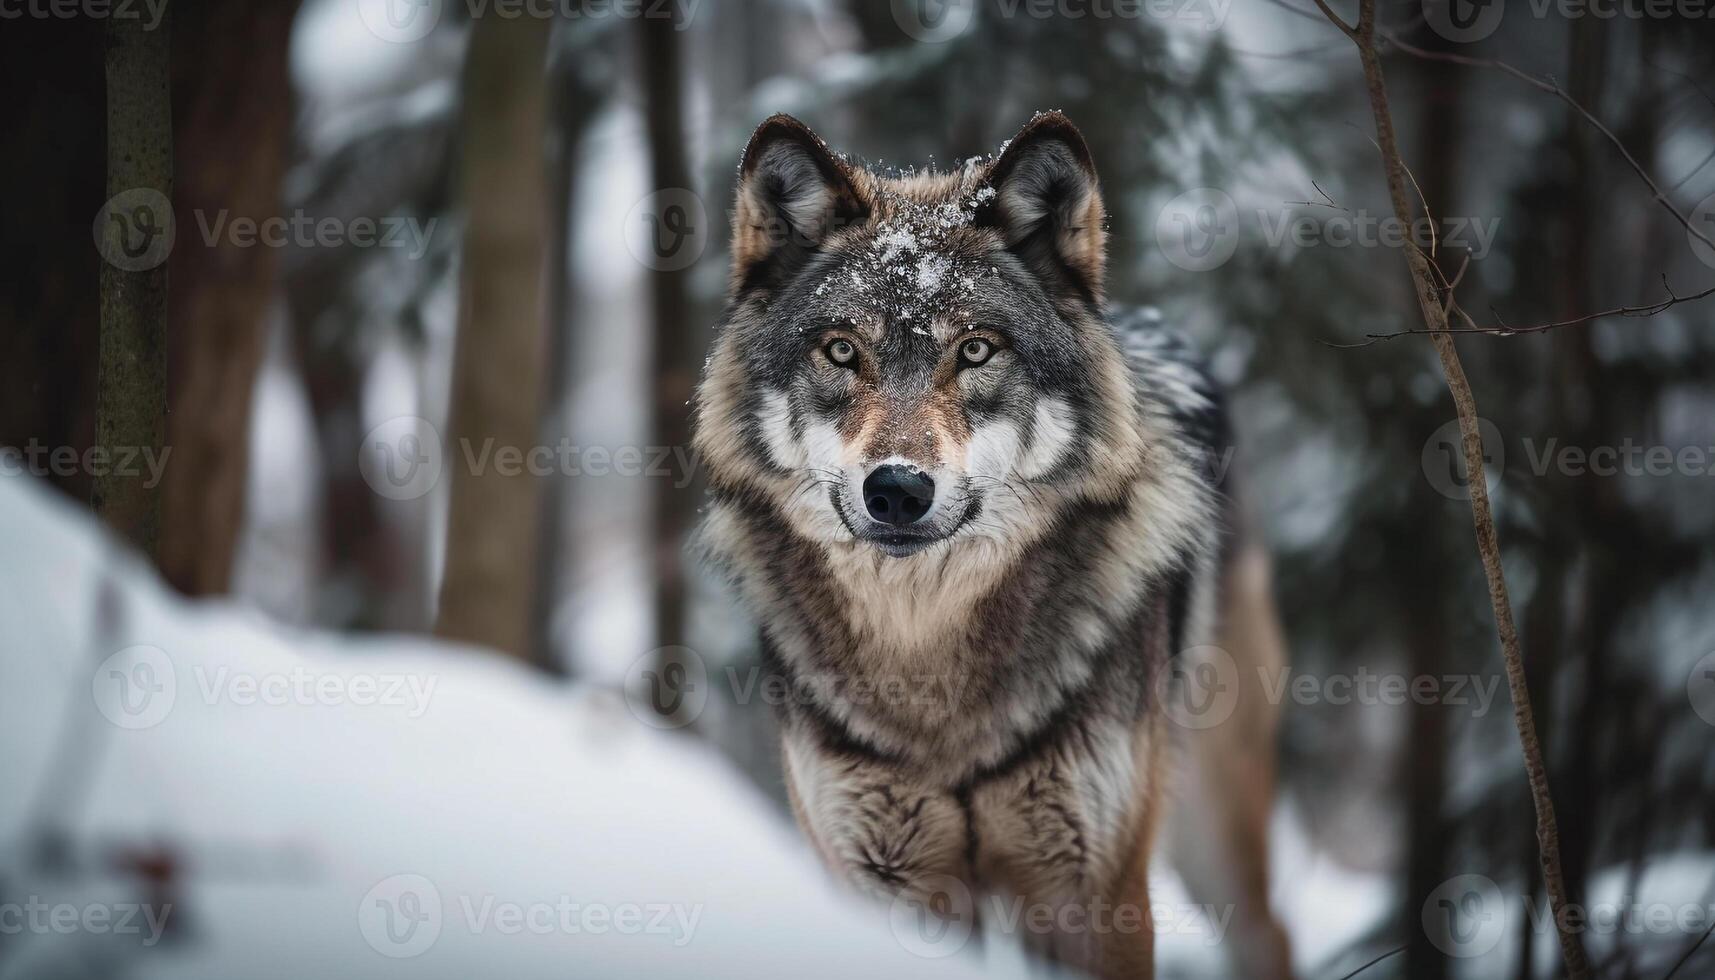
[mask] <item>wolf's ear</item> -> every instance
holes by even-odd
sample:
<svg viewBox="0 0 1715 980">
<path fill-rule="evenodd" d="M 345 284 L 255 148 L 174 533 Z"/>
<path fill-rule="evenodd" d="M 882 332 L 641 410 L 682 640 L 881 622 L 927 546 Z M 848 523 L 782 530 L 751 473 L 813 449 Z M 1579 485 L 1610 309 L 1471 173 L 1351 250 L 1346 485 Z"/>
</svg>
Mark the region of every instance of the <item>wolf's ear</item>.
<svg viewBox="0 0 1715 980">
<path fill-rule="evenodd" d="M 1052 112 L 1036 115 L 1006 146 L 991 166 L 985 181 L 997 193 L 978 215 L 979 222 L 999 229 L 1009 249 L 1034 271 L 1050 294 L 1070 293 L 1095 302 L 1102 297 L 1106 252 L 1105 215 L 1094 164 L 1082 134 L 1063 113 Z"/>
<path fill-rule="evenodd" d="M 787 280 L 836 230 L 862 221 L 870 211 L 856 170 L 832 153 L 821 139 L 799 120 L 781 113 L 764 121 L 751 137 L 742 160 L 736 197 L 733 251 L 733 279 L 735 292 L 754 287 L 771 288 Z"/>
</svg>

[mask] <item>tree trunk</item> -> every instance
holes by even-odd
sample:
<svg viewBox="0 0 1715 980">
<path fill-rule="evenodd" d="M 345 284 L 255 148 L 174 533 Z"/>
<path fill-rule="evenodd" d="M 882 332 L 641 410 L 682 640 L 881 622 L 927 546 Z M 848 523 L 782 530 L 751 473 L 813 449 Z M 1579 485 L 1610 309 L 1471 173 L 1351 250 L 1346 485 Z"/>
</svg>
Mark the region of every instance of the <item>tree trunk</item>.
<svg viewBox="0 0 1715 980">
<path fill-rule="evenodd" d="M 174 287 L 170 302 L 168 442 L 174 455 L 162 488 L 159 564 L 167 580 L 188 595 L 226 592 L 243 515 L 252 388 L 263 348 L 266 309 L 274 293 L 279 249 L 257 244 L 239 248 L 228 236 L 206 241 L 204 233 L 226 217 L 262 220 L 280 215 L 281 184 L 294 116 L 287 55 L 298 0 L 247 0 L 243 2 L 179 2 L 174 80 L 179 241 L 170 265 Z"/>
<path fill-rule="evenodd" d="M 91 505 L 111 526 L 151 556 L 156 553 L 160 526 L 160 489 L 147 468 L 134 465 L 147 454 L 163 460 L 166 402 L 167 259 L 173 247 L 172 209 L 173 165 L 170 77 L 170 11 L 164 11 L 160 23 L 153 25 L 139 18 L 114 17 L 108 21 L 105 63 L 107 84 L 107 205 L 98 217 L 102 234 L 101 305 L 95 449 L 107 458 L 95 466 Z"/>
<path fill-rule="evenodd" d="M 648 431 L 654 445 L 681 449 L 690 445 L 690 406 L 699 358 L 708 345 L 693 325 L 687 275 L 675 260 L 653 266 L 648 276 L 651 322 L 649 370 L 652 394 Z M 689 191 L 693 187 L 684 138 L 681 34 L 672 18 L 639 18 L 647 135 L 651 162 L 651 192 Z M 687 630 L 688 594 L 684 547 L 695 518 L 695 495 L 692 487 L 677 487 L 673 478 L 653 477 L 649 484 L 654 626 L 660 671 L 682 666 Z M 666 213 L 654 216 L 666 223 Z"/>
<path fill-rule="evenodd" d="M 652 399 L 648 431 L 655 445 L 680 449 L 690 444 L 690 401 L 705 339 L 693 325 L 686 270 L 659 268 L 651 269 L 648 279 L 652 325 L 649 364 Z M 650 191 L 691 190 L 692 181 L 684 144 L 681 33 L 671 18 L 639 18 L 651 174 Z M 695 494 L 689 487 L 677 488 L 673 479 L 652 477 L 649 486 L 653 565 L 655 642 L 662 646 L 683 644 L 686 630 L 687 594 L 683 547 L 695 517 Z"/>
<path fill-rule="evenodd" d="M 0 232 L 0 360 L 0 444 L 26 452 L 62 447 L 81 456 L 94 439 L 96 374 L 100 332 L 99 284 L 103 261 L 90 232 L 106 197 L 105 141 L 104 23 L 88 19 L 8 23 L 0 37 L 0 127 L 16 151 L 0 154 L 0 187 L 10 188 Z M 93 491 L 87 470 L 46 465 L 31 470 L 79 501 L 89 502 Z"/>
<path fill-rule="evenodd" d="M 579 146 L 599 95 L 584 84 L 579 69 L 580 52 L 568 41 L 555 55 L 550 96 L 553 143 L 552 185 L 549 197 L 551 234 L 547 254 L 547 332 L 543 440 L 554 445 L 565 430 L 564 408 L 569 404 L 573 375 L 571 357 L 574 345 L 572 258 L 574 220 L 572 211 L 577 173 L 576 163 Z M 564 531 L 566 525 L 568 480 L 556 473 L 542 493 L 533 618 L 532 658 L 541 668 L 562 675 L 568 666 L 554 647 L 553 618 L 562 590 L 561 570 L 569 566 Z"/>
<path fill-rule="evenodd" d="M 496 453 L 527 452 L 538 442 L 545 333 L 543 282 L 548 202 L 544 147 L 547 101 L 545 67 L 551 21 L 535 17 L 488 17 L 474 21 L 464 78 L 462 176 L 467 223 L 462 257 L 460 309 L 444 460 L 452 474 L 446 559 L 436 633 L 447 638 L 481 644 L 524 659 L 530 654 L 539 482 L 523 468 L 505 465 L 505 458 L 489 455 L 481 473 L 466 462 L 467 454 L 480 458 L 486 442 Z"/>
</svg>

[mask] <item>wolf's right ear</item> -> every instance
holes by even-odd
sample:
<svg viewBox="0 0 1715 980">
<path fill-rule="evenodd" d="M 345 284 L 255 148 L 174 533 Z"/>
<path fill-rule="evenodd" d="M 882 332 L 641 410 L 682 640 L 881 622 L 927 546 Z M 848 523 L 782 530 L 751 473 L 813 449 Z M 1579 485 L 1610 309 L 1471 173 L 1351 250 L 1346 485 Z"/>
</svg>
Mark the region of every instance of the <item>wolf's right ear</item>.
<svg viewBox="0 0 1715 980">
<path fill-rule="evenodd" d="M 859 186 L 859 173 L 829 150 L 826 144 L 803 123 L 788 115 L 778 114 L 764 121 L 750 138 L 741 163 L 735 209 L 733 252 L 733 280 L 735 292 L 755 287 L 772 288 L 787 280 L 836 230 L 864 221 L 870 209 Z"/>
</svg>

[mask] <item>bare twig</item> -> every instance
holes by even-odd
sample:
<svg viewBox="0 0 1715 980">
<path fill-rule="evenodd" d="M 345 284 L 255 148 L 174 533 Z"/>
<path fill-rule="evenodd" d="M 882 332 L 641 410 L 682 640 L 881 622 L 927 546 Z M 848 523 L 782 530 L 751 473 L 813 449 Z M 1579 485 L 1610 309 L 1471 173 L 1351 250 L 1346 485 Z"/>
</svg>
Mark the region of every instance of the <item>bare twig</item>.
<svg viewBox="0 0 1715 980">
<path fill-rule="evenodd" d="M 1541 869 L 1570 980 L 1585 980 L 1591 975 L 1588 960 L 1578 936 L 1566 927 L 1567 896 L 1561 868 L 1558 833 L 1545 763 L 1535 724 L 1516 627 L 1502 567 L 1499 542 L 1483 472 L 1483 450 L 1476 403 L 1447 323 L 1448 312 L 1431 262 L 1421 249 L 1404 250 L 1422 314 L 1456 406 L 1463 442 L 1477 543 L 1489 588 L 1490 600 L 1500 641 L 1530 789 L 1536 812 L 1536 832 Z M 1376 39 L 1375 0 L 1360 0 L 1358 25 L 1350 27 L 1333 15 L 1323 0 L 1315 0 L 1326 16 L 1354 40 L 1361 61 L 1395 218 L 1408 225 L 1411 217 L 1406 168 L 1398 150 Z"/>
<path fill-rule="evenodd" d="M 1704 931 L 1699 938 L 1674 965 L 1664 978 L 1664 980 L 1671 980 L 1678 972 L 1692 957 L 1715 930 L 1715 923 L 1711 923 L 1711 926 Z"/>
<path fill-rule="evenodd" d="M 1290 205 L 1296 205 L 1316 207 L 1326 207 L 1331 209 L 1350 212 L 1348 208 L 1338 205 L 1316 181 L 1312 180 L 1312 186 L 1323 199 L 1323 201 L 1288 201 L 1283 203 Z"/>
<path fill-rule="evenodd" d="M 1632 306 L 1623 306 L 1562 320 L 1523 326 L 1511 326 L 1501 322 L 1499 316 L 1495 325 L 1485 326 L 1477 324 L 1456 302 L 1448 306 L 1448 312 L 1459 316 L 1465 322 L 1465 326 L 1450 326 L 1441 332 L 1459 334 L 1481 334 L 1500 337 L 1544 332 L 1613 316 L 1632 318 L 1643 318 L 1656 315 L 1674 306 L 1715 295 L 1715 285 L 1684 297 L 1676 294 L 1663 276 L 1663 284 L 1668 294 L 1667 298 L 1651 303 Z M 1426 335 L 1435 332 L 1428 329 L 1411 329 L 1394 332 L 1365 334 L 1365 341 L 1351 343 L 1329 343 L 1325 346 L 1343 349 L 1359 348 L 1405 336 Z"/>
<path fill-rule="evenodd" d="M 1356 969 L 1340 978 L 1340 980 L 1351 980 L 1381 962 L 1406 950 L 1408 947 L 1403 945 L 1377 956 Z"/>
</svg>

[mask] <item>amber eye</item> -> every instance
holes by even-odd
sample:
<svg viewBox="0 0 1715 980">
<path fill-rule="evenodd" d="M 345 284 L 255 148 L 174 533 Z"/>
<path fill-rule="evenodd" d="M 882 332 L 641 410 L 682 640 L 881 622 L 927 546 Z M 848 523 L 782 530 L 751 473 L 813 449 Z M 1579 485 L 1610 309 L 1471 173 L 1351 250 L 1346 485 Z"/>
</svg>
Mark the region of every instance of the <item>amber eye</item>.
<svg viewBox="0 0 1715 980">
<path fill-rule="evenodd" d="M 824 353 L 834 364 L 842 366 L 851 366 L 855 363 L 857 352 L 854 344 L 844 339 L 835 339 L 827 344 L 824 349 Z"/>
<path fill-rule="evenodd" d="M 991 357 L 994 351 L 993 345 L 988 341 L 978 338 L 973 338 L 963 342 L 960 349 L 961 366 L 971 367 L 981 365 Z"/>
</svg>

